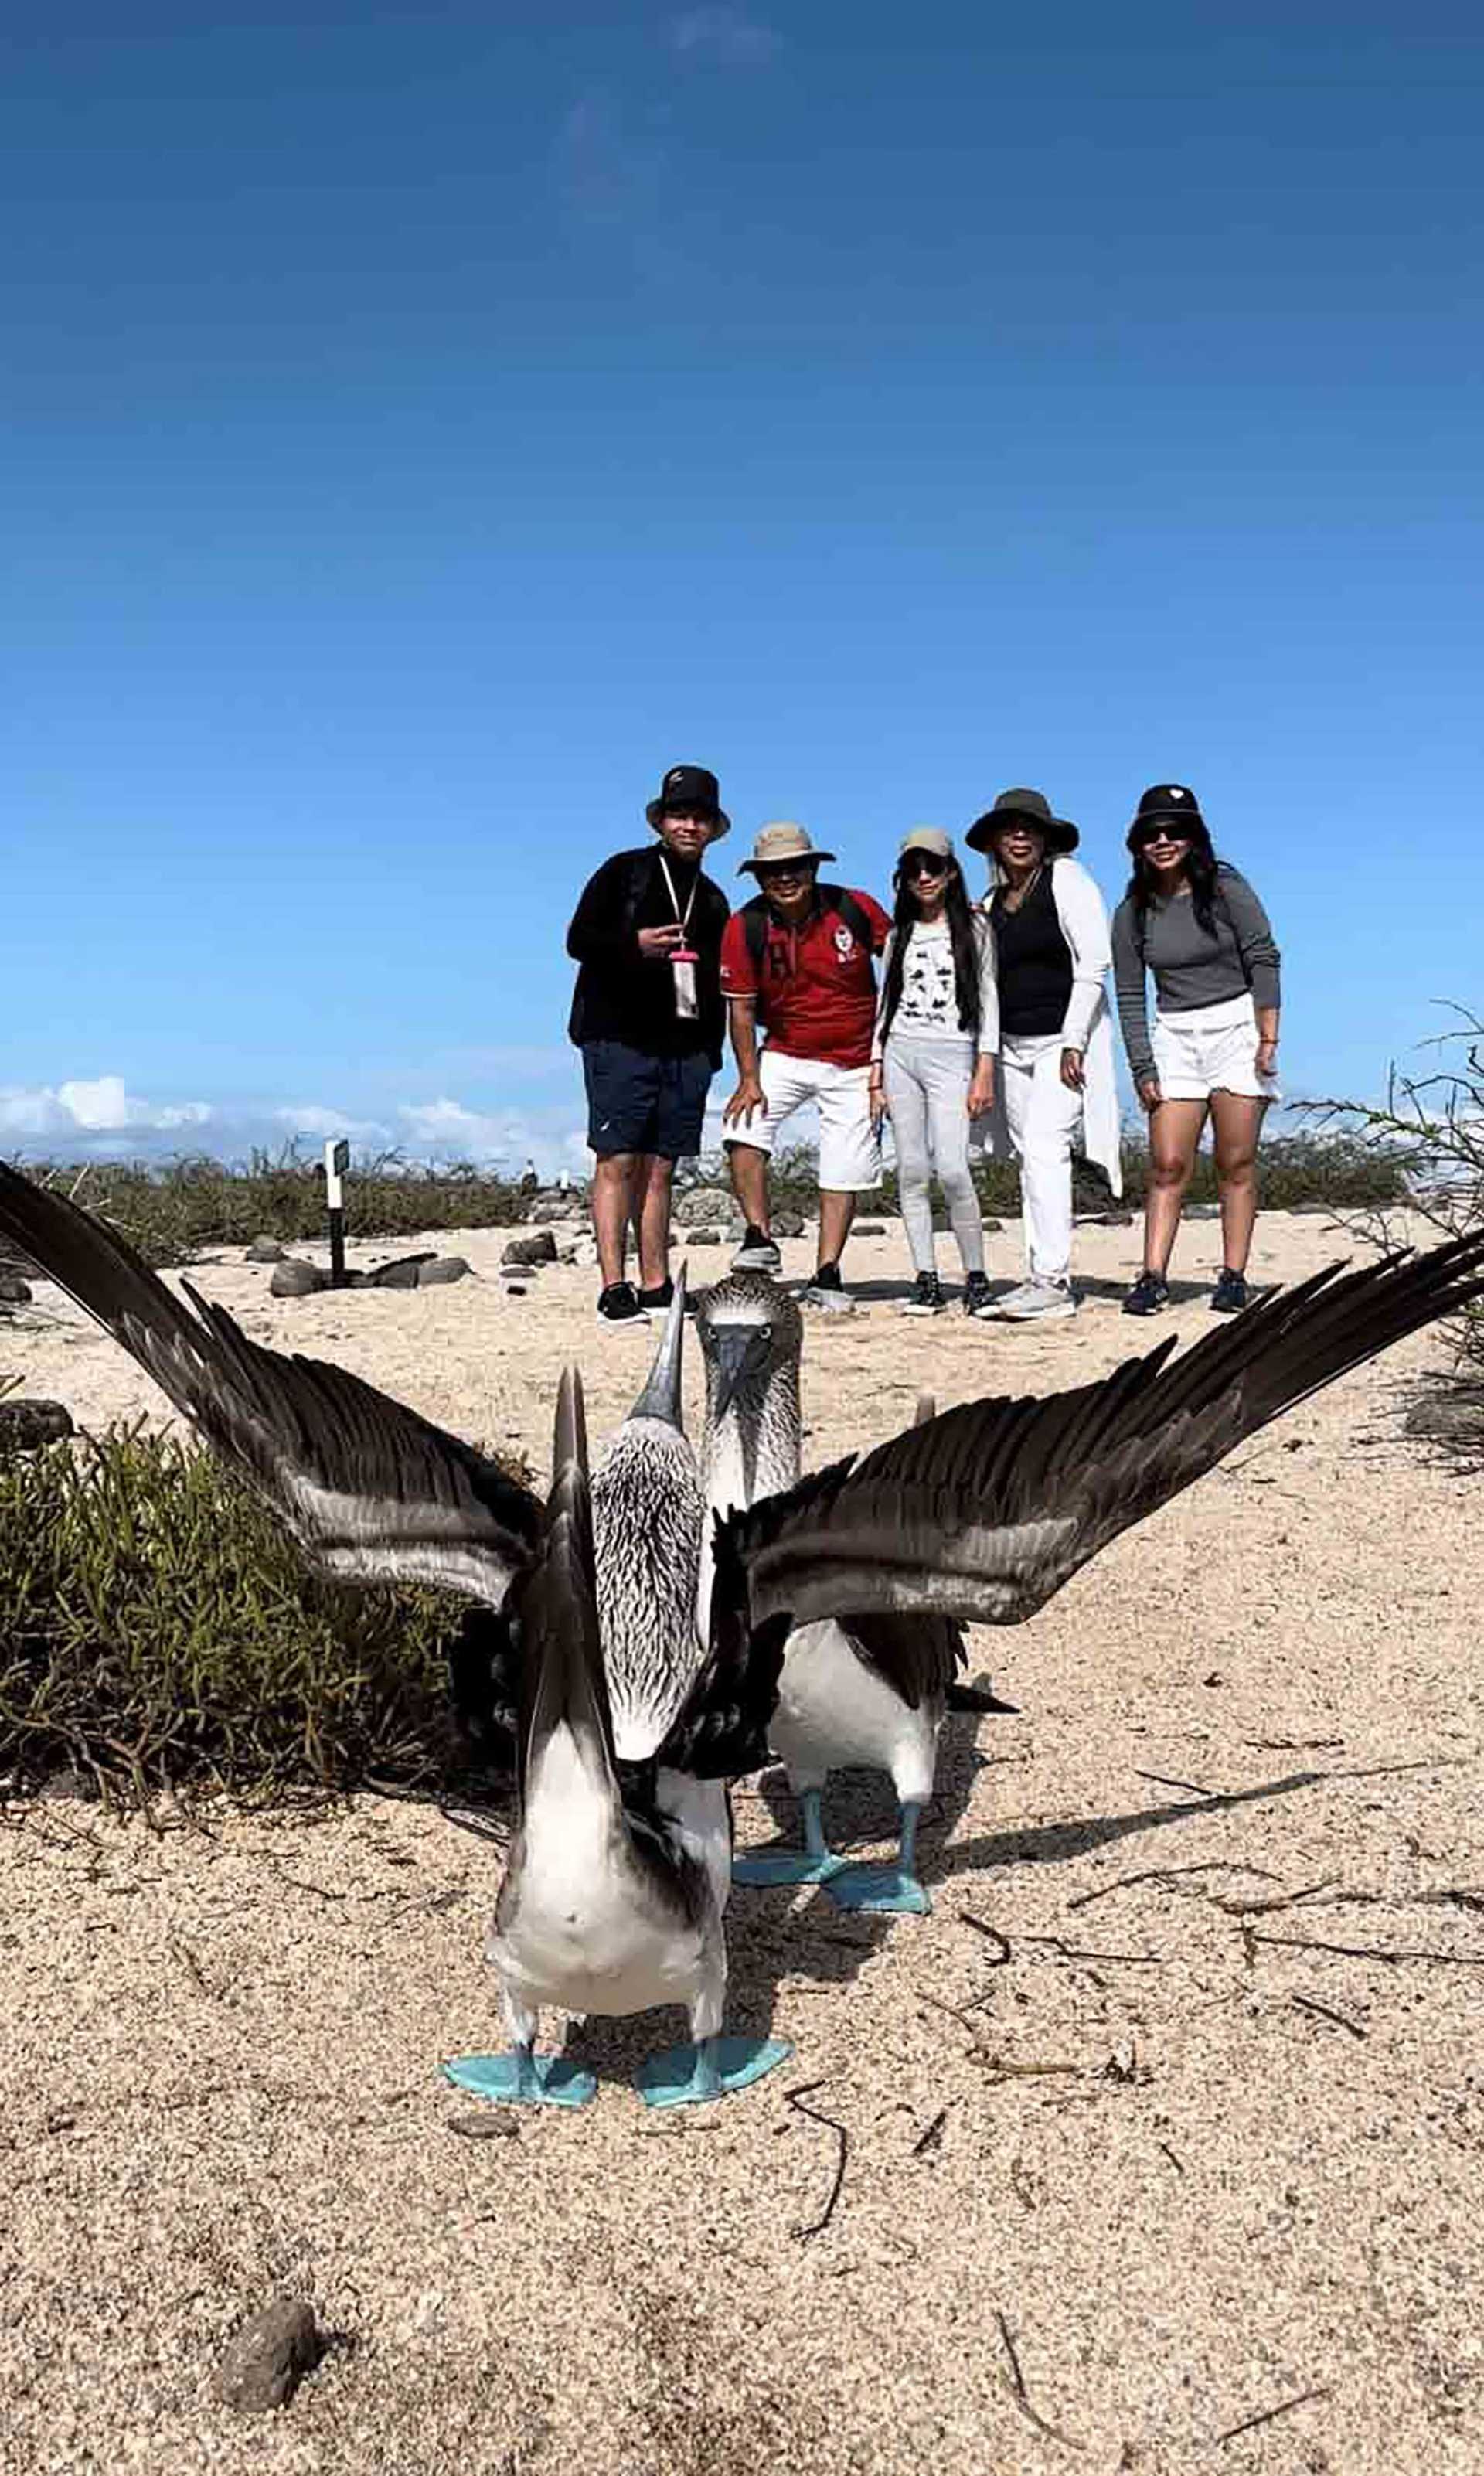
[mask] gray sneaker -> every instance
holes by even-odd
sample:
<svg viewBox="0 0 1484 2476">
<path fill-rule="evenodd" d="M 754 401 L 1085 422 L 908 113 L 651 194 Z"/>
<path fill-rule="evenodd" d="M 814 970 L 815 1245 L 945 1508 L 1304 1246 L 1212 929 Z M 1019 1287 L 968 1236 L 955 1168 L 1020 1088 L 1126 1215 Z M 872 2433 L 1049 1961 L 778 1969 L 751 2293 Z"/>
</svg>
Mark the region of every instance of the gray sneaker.
<svg viewBox="0 0 1484 2476">
<path fill-rule="evenodd" d="M 777 1241 L 754 1225 L 747 1225 L 742 1244 L 731 1258 L 732 1271 L 755 1271 L 777 1277 L 781 1269 L 781 1256 Z"/>
<path fill-rule="evenodd" d="M 1068 1283 L 1030 1279 L 997 1301 L 996 1310 L 1001 1318 L 1017 1322 L 1036 1322 L 1072 1318 L 1076 1312 L 1077 1303 Z"/>
</svg>

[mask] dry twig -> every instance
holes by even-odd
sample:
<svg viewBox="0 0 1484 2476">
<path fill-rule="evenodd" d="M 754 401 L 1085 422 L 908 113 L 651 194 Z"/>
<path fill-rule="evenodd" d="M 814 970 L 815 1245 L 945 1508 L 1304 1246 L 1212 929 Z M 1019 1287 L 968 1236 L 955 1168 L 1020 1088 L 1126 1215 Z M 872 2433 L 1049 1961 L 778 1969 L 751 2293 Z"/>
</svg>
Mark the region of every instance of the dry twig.
<svg viewBox="0 0 1484 2476">
<path fill-rule="evenodd" d="M 1298 2409 L 1313 2401 L 1327 2398 L 1329 2393 L 1328 2386 L 1320 2386 L 1246 2418 L 1213 2438 L 1212 2447 L 1221 2447 L 1232 2440 Z"/>
<path fill-rule="evenodd" d="M 807 2225 L 796 2226 L 791 2232 L 799 2241 L 807 2241 L 825 2230 L 829 2224 L 842 2191 L 849 2152 L 849 2135 L 843 2123 L 804 2102 L 807 2095 L 828 2084 L 824 2079 L 784 2092 L 786 2102 L 799 2113 L 834 2133 L 839 2143 L 831 2187 L 821 2216 Z"/>
<path fill-rule="evenodd" d="M 997 2308 L 996 2317 L 1009 2366 L 1009 2376 L 1006 2386 L 1013 2400 L 1026 2419 L 1043 2435 L 1073 2450 L 1079 2450 L 1084 2446 L 1038 2413 L 1029 2400 L 1013 2333 L 1004 2312 Z"/>
</svg>

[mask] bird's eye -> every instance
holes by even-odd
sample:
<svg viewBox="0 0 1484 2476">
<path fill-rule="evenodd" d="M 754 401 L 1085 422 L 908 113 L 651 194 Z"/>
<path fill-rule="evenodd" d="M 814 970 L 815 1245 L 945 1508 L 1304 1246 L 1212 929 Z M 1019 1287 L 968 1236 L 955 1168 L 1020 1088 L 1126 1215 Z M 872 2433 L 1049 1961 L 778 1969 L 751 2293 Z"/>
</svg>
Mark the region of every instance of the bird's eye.
<svg viewBox="0 0 1484 2476">
<path fill-rule="evenodd" d="M 769 1341 L 772 1337 L 773 1329 L 772 1325 L 763 1325 L 758 1328 L 762 1338 Z"/>
</svg>

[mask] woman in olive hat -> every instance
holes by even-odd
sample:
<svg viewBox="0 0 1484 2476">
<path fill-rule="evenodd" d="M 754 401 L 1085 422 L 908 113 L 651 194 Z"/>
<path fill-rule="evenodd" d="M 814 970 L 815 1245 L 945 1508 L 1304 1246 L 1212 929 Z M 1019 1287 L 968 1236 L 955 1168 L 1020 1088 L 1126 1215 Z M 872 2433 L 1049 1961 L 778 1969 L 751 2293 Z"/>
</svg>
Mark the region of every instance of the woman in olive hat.
<svg viewBox="0 0 1484 2476">
<path fill-rule="evenodd" d="M 1076 826 L 1055 815 L 1040 791 L 1022 788 L 1004 791 L 968 831 L 967 842 L 991 856 L 992 885 L 984 908 L 994 932 L 1001 1031 L 998 1102 L 990 1125 L 991 1150 L 1020 1159 L 1026 1273 L 1023 1285 L 978 1311 L 1015 1321 L 1037 1322 L 1072 1317 L 1077 1305 L 1069 1278 L 1073 1223 L 1072 1156 L 1075 1146 L 1102 1167 L 1114 1196 L 1122 1193 L 1121 1146 L 1110 1012 L 1103 985 L 1111 955 L 1106 910 L 1096 881 L 1071 855 L 1080 840 Z"/>
</svg>

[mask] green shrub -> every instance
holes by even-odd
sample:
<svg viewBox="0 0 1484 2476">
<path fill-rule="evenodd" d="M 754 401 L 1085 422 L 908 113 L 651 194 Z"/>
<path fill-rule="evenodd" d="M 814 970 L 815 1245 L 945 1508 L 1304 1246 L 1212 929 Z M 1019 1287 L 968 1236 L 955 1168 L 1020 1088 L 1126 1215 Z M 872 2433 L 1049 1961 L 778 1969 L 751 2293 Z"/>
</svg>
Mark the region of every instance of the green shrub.
<svg viewBox="0 0 1484 2476">
<path fill-rule="evenodd" d="M 298 1787 L 339 1791 L 372 1779 L 421 1787 L 455 1776 L 462 1767 L 446 1660 L 463 1610 L 429 1590 L 354 1592 L 316 1579 L 276 1520 L 210 1454 L 165 1435 L 120 1427 L 79 1446 L 64 1444 L 0 1462 L 0 1778 L 26 1789 L 63 1767 L 85 1775 L 112 1803 L 143 1803 L 160 1789 L 198 1784 L 272 1796 Z"/>
</svg>

